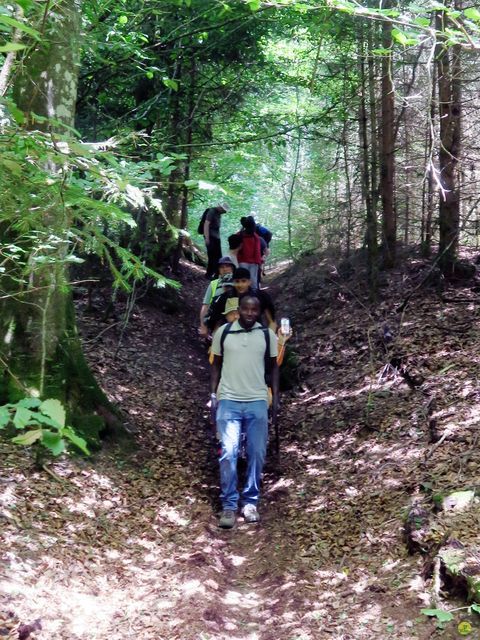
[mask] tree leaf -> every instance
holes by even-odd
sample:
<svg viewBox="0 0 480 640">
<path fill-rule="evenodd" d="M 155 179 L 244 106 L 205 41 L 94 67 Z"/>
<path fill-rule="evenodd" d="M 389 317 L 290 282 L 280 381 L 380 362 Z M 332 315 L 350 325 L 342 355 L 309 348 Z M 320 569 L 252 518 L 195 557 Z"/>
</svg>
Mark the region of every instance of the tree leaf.
<svg viewBox="0 0 480 640">
<path fill-rule="evenodd" d="M 24 407 L 18 406 L 16 410 L 15 415 L 13 421 L 14 424 L 17 429 L 23 429 L 31 422 L 33 415 L 29 409 Z"/>
<path fill-rule="evenodd" d="M 27 397 L 28 398 L 24 398 L 17 403 L 17 406 L 26 408 L 30 409 L 39 407 L 41 405 L 41 401 L 37 398 Z"/>
<path fill-rule="evenodd" d="M 52 454 L 56 456 L 60 455 L 65 449 L 65 442 L 61 436 L 57 433 L 47 430 L 42 430 L 42 444 L 51 451 Z"/>
<path fill-rule="evenodd" d="M 162 80 L 164 85 L 169 88 L 170 88 L 175 91 L 179 90 L 178 89 L 178 82 L 175 80 L 165 77 Z"/>
<path fill-rule="evenodd" d="M 25 45 L 22 45 L 18 43 L 8 43 L 5 45 L 0 46 L 0 53 L 6 53 L 11 52 L 18 51 L 22 50 L 26 48 Z"/>
<path fill-rule="evenodd" d="M 259 10 L 261 7 L 261 0 L 248 0 L 248 2 L 247 3 L 250 9 L 250 10 L 254 12 Z"/>
<path fill-rule="evenodd" d="M 83 452 L 87 455 L 90 455 L 87 445 L 86 441 L 81 437 L 76 434 L 70 427 L 65 427 L 63 431 L 63 436 L 65 437 Z"/>
<path fill-rule="evenodd" d="M 38 40 L 40 36 L 39 32 L 27 25 L 9 16 L 3 15 L 5 14 L 0 14 L 0 24 L 4 24 L 24 32 L 32 36 Z"/>
<path fill-rule="evenodd" d="M 40 412 L 48 416 L 57 422 L 61 427 L 65 427 L 65 420 L 66 416 L 64 407 L 60 401 L 56 399 L 46 399 L 40 406 Z"/>
<path fill-rule="evenodd" d="M 5 428 L 9 423 L 11 419 L 11 417 L 10 413 L 6 407 L 2 406 L 1 408 L 0 406 L 0 429 Z"/>
<path fill-rule="evenodd" d="M 404 46 L 408 46 L 417 44 L 417 36 L 413 34 L 408 35 L 404 32 L 398 29 L 392 29 L 392 35 L 393 39 L 399 43 Z"/>
<path fill-rule="evenodd" d="M 476 22 L 480 22 L 480 11 L 473 7 L 471 7 L 464 10 L 464 14 L 467 18 Z"/>
<path fill-rule="evenodd" d="M 32 0 L 16 0 L 16 4 L 18 4 L 25 12 L 32 6 L 33 2 Z"/>
<path fill-rule="evenodd" d="M 446 622 L 451 621 L 454 617 L 452 613 L 439 609 L 422 609 L 421 612 L 423 614 L 430 617 L 435 617 L 441 622 Z"/>
<path fill-rule="evenodd" d="M 34 430 L 30 430 L 25 433 L 15 437 L 11 440 L 16 444 L 27 446 L 31 446 L 35 442 L 41 438 L 44 433 L 42 429 L 38 429 Z"/>
</svg>

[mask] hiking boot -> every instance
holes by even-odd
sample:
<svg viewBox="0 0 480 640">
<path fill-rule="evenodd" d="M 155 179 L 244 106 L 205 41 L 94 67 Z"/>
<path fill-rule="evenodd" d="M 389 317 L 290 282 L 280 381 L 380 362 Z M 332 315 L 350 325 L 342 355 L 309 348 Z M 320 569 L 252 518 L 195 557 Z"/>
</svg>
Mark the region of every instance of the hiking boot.
<svg viewBox="0 0 480 640">
<path fill-rule="evenodd" d="M 221 512 L 219 523 L 219 528 L 229 529 L 233 528 L 235 524 L 236 520 L 236 515 L 234 510 L 226 509 Z"/>
<path fill-rule="evenodd" d="M 260 521 L 260 517 L 256 507 L 254 504 L 246 504 L 242 510 L 242 514 L 246 523 L 255 523 Z"/>
</svg>

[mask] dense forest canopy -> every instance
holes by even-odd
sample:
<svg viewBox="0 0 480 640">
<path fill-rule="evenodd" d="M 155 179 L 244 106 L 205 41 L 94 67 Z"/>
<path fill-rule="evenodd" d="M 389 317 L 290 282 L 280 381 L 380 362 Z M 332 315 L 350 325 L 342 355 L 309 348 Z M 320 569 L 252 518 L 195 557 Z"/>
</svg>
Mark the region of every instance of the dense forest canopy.
<svg viewBox="0 0 480 640">
<path fill-rule="evenodd" d="M 94 255 L 111 270 L 115 286 L 129 293 L 140 278 L 155 286 L 175 285 L 175 271 L 183 255 L 198 258 L 205 246 L 195 230 L 204 208 L 225 200 L 231 205 L 223 226 L 225 237 L 237 229 L 239 217 L 250 214 L 273 230 L 272 259 L 297 258 L 310 249 L 329 249 L 340 257 L 365 248 L 371 297 L 375 299 L 379 269 L 395 266 L 399 245 L 419 244 L 425 256 L 432 254 L 447 278 L 465 269 L 458 261 L 458 243 L 478 244 L 477 151 L 477 58 L 480 45 L 480 11 L 457 2 L 386 3 L 373 6 L 342 0 L 328 2 L 183 0 L 141 2 L 73 0 L 59 4 L 23 0 L 4 5 L 0 11 L 1 177 L 1 308 L 3 399 L 51 395 L 74 407 L 88 387 L 87 416 L 105 401 L 74 353 L 80 353 L 68 283 L 71 277 L 88 280 Z M 83 272 L 67 270 L 75 263 L 83 264 Z"/>
</svg>

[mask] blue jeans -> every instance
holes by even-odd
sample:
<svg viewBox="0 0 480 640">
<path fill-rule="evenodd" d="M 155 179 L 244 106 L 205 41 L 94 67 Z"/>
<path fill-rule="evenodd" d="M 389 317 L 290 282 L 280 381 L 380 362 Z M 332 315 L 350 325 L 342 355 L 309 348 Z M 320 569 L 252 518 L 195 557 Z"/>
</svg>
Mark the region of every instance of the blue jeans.
<svg viewBox="0 0 480 640">
<path fill-rule="evenodd" d="M 216 419 L 222 447 L 220 461 L 220 474 L 221 498 L 223 509 L 237 510 L 239 499 L 237 469 L 237 461 L 242 427 L 246 435 L 247 468 L 245 485 L 242 492 L 242 505 L 249 504 L 256 505 L 259 498 L 260 482 L 266 453 L 268 434 L 268 406 L 266 401 L 243 402 L 228 400 L 219 400 Z"/>
</svg>

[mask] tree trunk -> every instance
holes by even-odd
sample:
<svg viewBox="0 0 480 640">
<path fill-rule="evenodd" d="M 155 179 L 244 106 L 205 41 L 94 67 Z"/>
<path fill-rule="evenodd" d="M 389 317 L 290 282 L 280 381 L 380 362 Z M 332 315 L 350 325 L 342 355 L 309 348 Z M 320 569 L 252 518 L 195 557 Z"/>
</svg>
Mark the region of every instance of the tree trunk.
<svg viewBox="0 0 480 640">
<path fill-rule="evenodd" d="M 391 53 L 382 57 L 382 134 L 380 188 L 382 203 L 383 266 L 388 269 L 395 265 L 396 242 L 396 215 L 394 201 L 394 90 L 392 74 L 392 57 Z M 392 50 L 392 27 L 390 23 L 384 22 L 382 28 L 383 48 Z"/>
<path fill-rule="evenodd" d="M 365 60 L 363 25 L 360 27 L 358 48 L 359 52 L 358 58 L 360 85 L 359 120 L 359 139 L 361 151 L 361 161 L 362 191 L 366 209 L 366 231 L 365 235 L 367 250 L 367 266 L 370 294 L 373 300 L 377 294 L 377 259 L 378 255 L 377 234 L 377 223 L 372 201 L 372 188 L 370 172 L 370 160 L 368 150 L 368 133 L 367 110 Z"/>
<path fill-rule="evenodd" d="M 379 192 L 378 187 L 379 180 L 378 175 L 378 126 L 377 107 L 378 101 L 376 91 L 378 71 L 377 68 L 377 58 L 372 55 L 368 55 L 367 61 L 368 69 L 368 90 L 369 98 L 370 136 L 370 164 L 371 188 L 372 216 L 377 217 Z M 378 37 L 378 25 L 372 21 L 368 22 L 367 41 L 367 50 L 371 51 L 379 46 Z"/>
<path fill-rule="evenodd" d="M 448 276 L 453 274 L 458 249 L 459 237 L 460 203 L 460 192 L 458 176 L 458 167 L 461 148 L 461 112 L 460 45 L 455 45 L 447 49 L 443 47 L 437 60 L 438 68 L 438 82 L 440 133 L 439 165 L 441 186 L 440 191 L 439 224 L 439 264 L 444 274 Z M 437 27 L 443 27 L 447 19 L 444 14 L 439 14 L 437 20 Z"/>
<path fill-rule="evenodd" d="M 0 300 L 0 370 L 4 377 L 0 388 L 0 401 L 14 401 L 26 395 L 58 398 L 67 405 L 72 421 L 91 444 L 98 439 L 99 432 L 104 426 L 104 418 L 98 414 L 107 412 L 113 417 L 112 408 L 96 383 L 84 359 L 76 327 L 73 302 L 68 285 L 68 276 L 64 259 L 68 249 L 67 234 L 71 220 L 62 197 L 62 180 L 53 179 L 51 205 L 43 214 L 43 228 L 35 230 L 46 242 L 28 246 L 12 229 L 8 230 L 7 241 L 21 244 L 30 254 L 27 262 L 28 272 L 23 284 L 19 284 L 12 271 L 7 271 L 0 281 L 0 288 L 7 293 Z M 42 43 L 27 56 L 22 65 L 21 72 L 14 80 L 14 98 L 18 107 L 26 113 L 29 127 L 51 131 L 64 126 L 73 126 L 75 107 L 80 45 L 80 4 L 75 0 L 66 0 L 47 11 L 43 21 Z M 53 176 L 61 175 L 64 170 L 62 166 L 51 166 Z M 36 123 L 36 114 L 49 120 Z"/>
<path fill-rule="evenodd" d="M 425 155 L 426 177 L 424 184 L 422 206 L 422 256 L 427 257 L 431 256 L 432 233 L 432 227 L 434 208 L 434 185 L 433 174 L 434 170 L 433 149 L 433 126 L 436 110 L 435 106 L 436 84 L 436 67 L 434 64 L 431 73 L 431 88 L 429 122 L 427 127 Z"/>
<path fill-rule="evenodd" d="M 347 122 L 345 121 L 343 125 L 342 134 L 343 164 L 344 162 L 345 181 L 347 214 L 346 245 L 346 259 L 350 256 L 352 244 L 353 207 L 352 200 L 352 184 L 350 172 L 350 160 L 348 154 L 348 133 Z"/>
<path fill-rule="evenodd" d="M 193 55 L 190 60 L 189 84 L 188 99 L 188 111 L 186 132 L 187 156 L 183 166 L 183 182 L 181 200 L 179 226 L 180 232 L 175 252 L 174 253 L 172 262 L 173 272 L 177 271 L 180 259 L 183 252 L 184 241 L 185 237 L 182 232 L 187 230 L 188 222 L 188 206 L 189 190 L 185 183 L 190 179 L 190 168 L 192 157 L 192 150 L 193 128 L 196 106 L 195 100 L 196 90 L 196 63 L 195 58 Z"/>
</svg>

